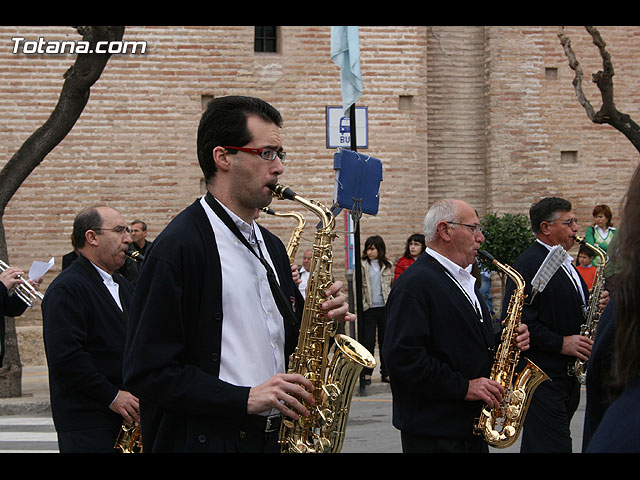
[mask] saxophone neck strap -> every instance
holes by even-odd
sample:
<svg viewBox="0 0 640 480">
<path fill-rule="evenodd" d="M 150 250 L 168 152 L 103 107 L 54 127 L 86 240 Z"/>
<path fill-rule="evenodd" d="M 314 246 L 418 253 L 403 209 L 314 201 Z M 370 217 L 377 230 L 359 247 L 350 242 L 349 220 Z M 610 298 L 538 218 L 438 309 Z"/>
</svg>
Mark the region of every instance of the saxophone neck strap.
<svg viewBox="0 0 640 480">
<path fill-rule="evenodd" d="M 270 288 L 279 311 L 283 318 L 292 325 L 296 325 L 297 323 L 292 307 L 285 294 L 282 290 L 271 267 L 264 257 L 258 243 L 258 248 L 259 254 L 254 250 L 226 211 L 209 191 L 205 196 L 205 200 L 215 213 L 222 221 L 247 248 L 252 253 L 256 256 L 265 268 Z"/>
</svg>

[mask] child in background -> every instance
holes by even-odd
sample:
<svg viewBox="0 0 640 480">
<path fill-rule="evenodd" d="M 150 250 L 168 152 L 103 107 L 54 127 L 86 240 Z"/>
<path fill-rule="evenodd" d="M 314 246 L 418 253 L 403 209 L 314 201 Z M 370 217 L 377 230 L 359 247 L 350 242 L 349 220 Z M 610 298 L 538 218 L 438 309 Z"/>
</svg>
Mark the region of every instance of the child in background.
<svg viewBox="0 0 640 480">
<path fill-rule="evenodd" d="M 593 251 L 589 248 L 585 246 L 581 246 L 579 250 L 578 257 L 578 264 L 576 268 L 584 280 L 588 287 L 590 292 L 593 286 L 595 275 L 597 268 L 592 263 L 595 255 Z"/>
</svg>

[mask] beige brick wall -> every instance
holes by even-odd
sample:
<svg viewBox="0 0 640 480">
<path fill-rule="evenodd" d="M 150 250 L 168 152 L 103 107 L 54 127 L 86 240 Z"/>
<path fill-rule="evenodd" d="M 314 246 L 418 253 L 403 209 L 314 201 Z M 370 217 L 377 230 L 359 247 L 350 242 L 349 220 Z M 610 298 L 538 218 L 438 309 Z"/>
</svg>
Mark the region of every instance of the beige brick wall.
<svg viewBox="0 0 640 480">
<path fill-rule="evenodd" d="M 553 27 L 480 27 L 371 26 L 359 28 L 364 94 L 357 104 L 369 108 L 369 154 L 384 161 L 379 215 L 363 217 L 361 228 L 362 244 L 368 235 L 382 234 L 391 259 L 401 256 L 406 236 L 422 229 L 422 220 L 431 202 L 449 195 L 469 200 L 482 213 L 526 212 L 531 202 L 545 195 L 562 195 L 572 200 L 585 227 L 594 203 L 610 203 L 616 214 L 631 171 L 637 165 L 637 153 L 621 134 L 610 127 L 592 125 L 576 99 L 571 84 L 572 75 Z M 73 216 L 86 205 L 105 202 L 120 210 L 127 219 L 145 218 L 153 239 L 170 219 L 201 193 L 200 173 L 195 152 L 196 130 L 204 98 L 239 93 L 260 96 L 280 109 L 285 119 L 283 138 L 289 156 L 282 180 L 304 196 L 330 204 L 333 190 L 333 150 L 326 149 L 325 108 L 341 104 L 339 71 L 330 59 L 330 26 L 282 26 L 280 54 L 253 53 L 253 27 L 127 27 L 124 39 L 148 41 L 146 54 L 113 56 L 93 90 L 88 105 L 74 129 L 28 178 L 9 204 L 4 215 L 10 263 L 26 268 L 34 260 L 56 259 L 56 269 L 45 278 L 44 288 L 59 271 L 62 255 L 70 250 L 69 238 Z M 71 55 L 13 55 L 11 38 L 18 34 L 30 40 L 80 39 L 67 27 L 0 27 L 0 31 L 0 166 L 5 162 L 34 130 L 45 121 L 57 101 L 64 71 L 74 62 Z M 619 109 L 639 119 L 637 92 L 640 79 L 638 27 L 600 27 L 616 65 L 616 99 Z M 43 363 L 39 334 L 40 312 L 38 307 L 18 319 L 23 363 Z M 600 66 L 597 51 L 582 28 L 567 29 L 585 70 L 588 95 L 597 107 L 600 98 L 588 79 Z M 271 217 L 262 221 L 286 242 L 294 224 Z M 336 278 L 344 279 L 343 236 L 336 243 Z M 560 151 L 578 151 L 577 164 L 560 164 Z M 311 244 L 312 232 L 307 229 L 298 254 Z M 547 79 L 547 68 L 557 68 L 557 80 Z M 302 211 L 294 205 L 277 202 L 274 206 Z"/>
</svg>

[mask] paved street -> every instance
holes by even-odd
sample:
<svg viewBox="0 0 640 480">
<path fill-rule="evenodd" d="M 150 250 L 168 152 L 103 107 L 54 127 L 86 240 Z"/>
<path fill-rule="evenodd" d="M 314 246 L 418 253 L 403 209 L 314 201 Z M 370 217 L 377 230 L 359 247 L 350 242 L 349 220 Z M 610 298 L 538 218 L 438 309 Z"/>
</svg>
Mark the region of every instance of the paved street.
<svg viewBox="0 0 640 480">
<path fill-rule="evenodd" d="M 0 399 L 0 453 L 50 453 L 57 452 L 57 441 L 48 406 L 48 387 L 46 381 L 46 367 L 36 367 L 23 370 L 23 397 L 15 399 Z M 392 397 L 389 385 L 375 381 L 367 388 L 366 395 L 361 396 L 357 390 L 353 397 L 342 452 L 346 454 L 355 453 L 402 453 L 399 432 L 392 426 Z M 585 390 L 583 386 L 581 402 L 572 424 L 573 452 L 580 452 L 584 416 Z M 491 449 L 491 453 L 519 453 L 519 441 L 511 447 L 506 449 Z"/>
<path fill-rule="evenodd" d="M 0 416 L 0 453 L 57 453 L 58 449 L 56 433 L 50 416 L 31 416 L 10 415 L 6 416 Z"/>
<path fill-rule="evenodd" d="M 387 385 L 379 385 L 373 384 L 371 390 L 373 394 L 365 396 L 353 396 L 343 449 L 342 453 L 398 453 L 402 452 L 399 432 L 391 425 L 392 411 L 392 397 Z M 574 416 L 571 427 L 574 453 L 581 452 L 586 388 L 582 387 L 581 392 L 581 402 Z M 491 448 L 490 453 L 518 453 L 520 448 L 519 438 L 510 448 L 502 449 Z"/>
</svg>

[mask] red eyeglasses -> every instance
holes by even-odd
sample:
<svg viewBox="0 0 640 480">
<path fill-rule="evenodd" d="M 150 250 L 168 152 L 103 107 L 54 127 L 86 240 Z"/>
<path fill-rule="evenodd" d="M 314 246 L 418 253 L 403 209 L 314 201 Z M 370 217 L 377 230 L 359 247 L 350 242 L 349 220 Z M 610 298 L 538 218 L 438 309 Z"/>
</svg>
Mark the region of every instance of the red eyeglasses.
<svg viewBox="0 0 640 480">
<path fill-rule="evenodd" d="M 264 159 L 268 161 L 273 161 L 276 157 L 280 158 L 283 163 L 286 157 L 286 152 L 282 151 L 279 152 L 273 149 L 269 148 L 255 148 L 239 147 L 225 146 L 222 148 L 252 153 L 260 156 Z"/>
</svg>

